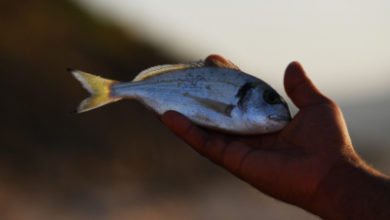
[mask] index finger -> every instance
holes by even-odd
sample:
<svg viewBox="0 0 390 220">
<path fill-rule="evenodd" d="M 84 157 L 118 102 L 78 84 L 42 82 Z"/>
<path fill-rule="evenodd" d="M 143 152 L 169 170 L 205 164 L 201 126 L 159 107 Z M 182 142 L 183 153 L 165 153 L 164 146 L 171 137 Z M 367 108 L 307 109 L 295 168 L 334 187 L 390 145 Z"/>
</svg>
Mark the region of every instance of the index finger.
<svg viewBox="0 0 390 220">
<path fill-rule="evenodd" d="M 161 116 L 161 121 L 177 135 L 184 140 L 197 151 L 201 154 L 224 167 L 236 175 L 247 180 L 246 174 L 253 169 L 252 165 L 248 167 L 247 165 L 256 161 L 257 165 L 262 167 L 261 172 L 269 172 L 265 167 L 275 164 L 279 158 L 275 157 L 274 152 L 268 152 L 258 148 L 249 147 L 237 138 L 230 140 L 229 138 L 222 135 L 217 135 L 201 128 L 194 124 L 184 116 L 174 111 L 168 111 Z"/>
<path fill-rule="evenodd" d="M 181 138 L 201 154 L 215 161 L 217 161 L 223 149 L 226 144 L 224 139 L 220 137 L 215 136 L 194 124 L 183 115 L 174 111 L 168 111 L 161 116 L 162 122 L 178 136 Z"/>
</svg>

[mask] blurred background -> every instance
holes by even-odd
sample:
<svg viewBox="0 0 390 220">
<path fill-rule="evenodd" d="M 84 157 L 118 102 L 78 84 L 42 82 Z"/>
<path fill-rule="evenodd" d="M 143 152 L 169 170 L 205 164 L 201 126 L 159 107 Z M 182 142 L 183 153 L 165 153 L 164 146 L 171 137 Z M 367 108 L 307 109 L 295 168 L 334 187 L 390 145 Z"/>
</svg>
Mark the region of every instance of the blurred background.
<svg viewBox="0 0 390 220">
<path fill-rule="evenodd" d="M 390 137 L 389 133 L 390 111 L 389 83 L 390 65 L 389 59 L 390 49 L 390 2 L 385 0 L 362 1 L 311 1 L 307 0 L 289 1 L 250 1 L 204 0 L 190 1 L 168 0 L 164 1 L 150 0 L 73 0 L 26 0 L 22 1 L 3 1 L 0 10 L 0 86 L 1 108 L 0 131 L 0 219 L 247 219 L 316 219 L 318 218 L 300 209 L 275 200 L 259 192 L 197 154 L 171 133 L 138 102 L 124 100 L 84 114 L 76 115 L 71 113 L 87 94 L 65 69 L 70 67 L 124 81 L 130 80 L 140 71 L 153 65 L 199 60 L 212 53 L 220 54 L 231 60 L 243 70 L 267 81 L 283 94 L 282 80 L 285 67 L 293 60 L 299 60 L 318 87 L 338 103 L 344 112 L 355 147 L 362 157 L 379 170 L 390 174 Z"/>
</svg>

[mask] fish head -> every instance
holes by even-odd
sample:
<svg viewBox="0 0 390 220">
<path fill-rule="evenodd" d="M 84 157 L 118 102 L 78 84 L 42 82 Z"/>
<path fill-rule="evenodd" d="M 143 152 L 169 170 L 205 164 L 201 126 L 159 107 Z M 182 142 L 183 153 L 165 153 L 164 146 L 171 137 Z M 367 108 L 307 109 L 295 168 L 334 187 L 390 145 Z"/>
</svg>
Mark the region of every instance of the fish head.
<svg viewBox="0 0 390 220">
<path fill-rule="evenodd" d="M 245 94 L 239 99 L 238 106 L 242 112 L 241 114 L 244 121 L 249 130 L 253 131 L 253 133 L 267 133 L 274 132 L 280 130 L 286 126 L 291 120 L 290 112 L 288 106 L 286 102 L 272 87 L 265 83 L 263 82 L 249 85 Z"/>
</svg>

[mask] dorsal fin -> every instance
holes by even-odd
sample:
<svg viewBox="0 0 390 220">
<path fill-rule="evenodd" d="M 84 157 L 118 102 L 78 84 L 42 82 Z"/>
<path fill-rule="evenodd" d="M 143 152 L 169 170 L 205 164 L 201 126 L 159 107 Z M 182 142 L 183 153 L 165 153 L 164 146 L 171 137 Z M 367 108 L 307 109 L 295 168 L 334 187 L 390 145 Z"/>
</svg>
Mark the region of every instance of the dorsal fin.
<svg viewBox="0 0 390 220">
<path fill-rule="evenodd" d="M 139 73 L 133 80 L 134 82 L 136 81 L 140 81 L 150 77 L 164 73 L 188 68 L 193 68 L 206 66 L 204 61 L 196 61 L 198 62 L 193 62 L 185 64 L 172 64 L 160 65 L 149 68 Z"/>
<path fill-rule="evenodd" d="M 222 57 L 223 56 L 212 54 L 214 55 L 210 55 L 204 60 L 199 61 L 183 64 L 172 64 L 160 65 L 149 68 L 139 73 L 133 80 L 133 82 L 140 81 L 150 77 L 172 71 L 185 69 L 188 68 L 197 68 L 207 66 L 217 67 L 228 68 L 239 70 L 240 70 L 237 66 L 230 61 Z"/>
<path fill-rule="evenodd" d="M 233 69 L 240 70 L 237 66 L 230 61 L 219 55 L 213 54 L 211 55 L 209 55 L 205 60 L 205 65 L 208 66 L 213 66 L 218 67 L 229 68 Z"/>
</svg>

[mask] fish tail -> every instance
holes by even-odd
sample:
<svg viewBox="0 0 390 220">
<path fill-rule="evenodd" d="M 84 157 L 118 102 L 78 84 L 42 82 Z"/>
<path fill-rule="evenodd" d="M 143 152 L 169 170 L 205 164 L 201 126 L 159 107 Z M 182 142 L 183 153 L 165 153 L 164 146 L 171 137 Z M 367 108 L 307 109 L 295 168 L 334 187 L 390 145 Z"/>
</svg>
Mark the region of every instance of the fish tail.
<svg viewBox="0 0 390 220">
<path fill-rule="evenodd" d="M 90 96 L 81 102 L 77 109 L 77 113 L 85 112 L 113 102 L 117 101 L 121 99 L 120 97 L 113 97 L 110 95 L 111 91 L 111 85 L 118 83 L 118 81 L 107 79 L 94 75 L 82 71 L 71 69 L 69 67 L 68 71 L 72 73 L 73 75 L 82 85 L 90 94 Z"/>
</svg>

